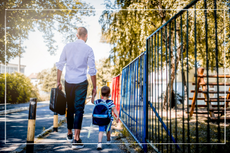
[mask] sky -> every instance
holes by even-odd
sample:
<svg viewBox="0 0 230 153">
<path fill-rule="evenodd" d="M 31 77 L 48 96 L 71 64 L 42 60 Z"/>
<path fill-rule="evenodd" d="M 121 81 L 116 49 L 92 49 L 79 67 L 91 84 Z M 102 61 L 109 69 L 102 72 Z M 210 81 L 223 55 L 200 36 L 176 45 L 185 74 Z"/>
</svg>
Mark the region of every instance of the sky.
<svg viewBox="0 0 230 153">
<path fill-rule="evenodd" d="M 43 69 L 52 68 L 57 61 L 59 60 L 62 50 L 65 45 L 62 41 L 60 35 L 56 33 L 55 36 L 57 36 L 56 41 L 58 45 L 58 48 L 56 52 L 56 55 L 50 55 L 46 46 L 43 41 L 42 33 L 38 31 L 34 31 L 36 32 L 31 32 L 29 33 L 29 37 L 28 39 L 24 41 L 23 46 L 26 46 L 25 53 L 22 54 L 21 63 L 21 65 L 25 65 L 25 75 L 28 76 L 32 73 L 37 73 L 42 71 Z M 93 49 L 95 56 L 95 60 L 97 61 L 102 58 L 106 58 L 109 56 L 109 52 L 111 48 L 112 47 L 108 44 L 104 43 L 100 43 L 101 30 L 101 26 L 98 22 L 99 18 L 102 13 L 103 9 L 105 9 L 105 7 L 103 4 L 104 0 L 83 0 L 84 2 L 89 3 L 94 6 L 95 10 L 96 8 L 95 16 L 88 17 L 84 17 L 83 20 L 84 20 L 86 24 L 84 25 L 76 25 L 79 26 L 84 26 L 87 28 L 88 32 L 88 39 L 86 43 L 87 44 Z M 15 59 L 10 60 L 9 64 L 10 63 L 17 64 L 19 63 L 19 59 L 17 56 Z"/>
</svg>

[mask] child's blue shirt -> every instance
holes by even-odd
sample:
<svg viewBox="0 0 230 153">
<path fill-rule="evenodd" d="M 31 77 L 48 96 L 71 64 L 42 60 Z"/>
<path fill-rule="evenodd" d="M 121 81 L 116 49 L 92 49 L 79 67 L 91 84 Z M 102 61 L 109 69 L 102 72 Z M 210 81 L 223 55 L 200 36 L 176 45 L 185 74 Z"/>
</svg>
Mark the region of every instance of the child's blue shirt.
<svg viewBox="0 0 230 153">
<path fill-rule="evenodd" d="M 107 100 L 101 99 L 97 99 L 94 103 L 94 104 L 103 103 L 104 103 L 108 106 L 110 115 L 111 115 L 111 120 L 113 121 L 112 111 L 112 107 L 116 107 L 115 106 L 113 102 L 113 100 Z"/>
</svg>

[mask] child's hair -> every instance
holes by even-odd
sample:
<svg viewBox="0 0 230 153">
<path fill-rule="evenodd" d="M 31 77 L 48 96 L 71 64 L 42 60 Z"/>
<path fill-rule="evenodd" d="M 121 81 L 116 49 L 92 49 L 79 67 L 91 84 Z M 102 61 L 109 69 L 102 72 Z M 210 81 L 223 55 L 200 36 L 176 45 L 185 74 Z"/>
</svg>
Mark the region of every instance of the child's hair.
<svg viewBox="0 0 230 153">
<path fill-rule="evenodd" d="M 110 92 L 110 88 L 107 86 L 103 86 L 101 89 L 101 95 L 104 97 L 109 97 Z"/>
</svg>

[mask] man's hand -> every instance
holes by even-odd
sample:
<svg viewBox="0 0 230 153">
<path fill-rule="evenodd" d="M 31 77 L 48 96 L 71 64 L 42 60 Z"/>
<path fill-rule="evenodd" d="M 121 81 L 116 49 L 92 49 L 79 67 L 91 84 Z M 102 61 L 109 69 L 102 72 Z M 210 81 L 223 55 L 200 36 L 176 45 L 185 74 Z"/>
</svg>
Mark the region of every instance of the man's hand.
<svg viewBox="0 0 230 153">
<path fill-rule="evenodd" d="M 91 77 L 92 83 L 93 85 L 92 96 L 95 94 L 96 96 L 96 75 L 92 76 Z"/>
<path fill-rule="evenodd" d="M 57 84 L 57 86 L 58 86 L 61 91 L 62 89 L 62 85 L 59 81 Z"/>
<path fill-rule="evenodd" d="M 96 89 L 95 87 L 92 91 L 92 97 L 95 97 L 96 95 Z"/>
<path fill-rule="evenodd" d="M 96 89 L 95 91 L 93 88 L 92 93 L 91 103 L 94 104 L 94 100 L 96 95 Z"/>
<path fill-rule="evenodd" d="M 92 91 L 92 97 L 95 98 L 96 94 L 96 92 Z"/>
</svg>

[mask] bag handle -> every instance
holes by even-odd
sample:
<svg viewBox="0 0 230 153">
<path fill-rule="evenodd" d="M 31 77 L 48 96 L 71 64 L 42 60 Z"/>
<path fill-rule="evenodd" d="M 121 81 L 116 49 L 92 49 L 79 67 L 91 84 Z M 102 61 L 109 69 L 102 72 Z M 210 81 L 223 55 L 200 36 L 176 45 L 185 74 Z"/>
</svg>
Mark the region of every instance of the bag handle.
<svg viewBox="0 0 230 153">
<path fill-rule="evenodd" d="M 60 90 L 58 85 L 57 84 L 57 89 L 59 89 Z"/>
</svg>

